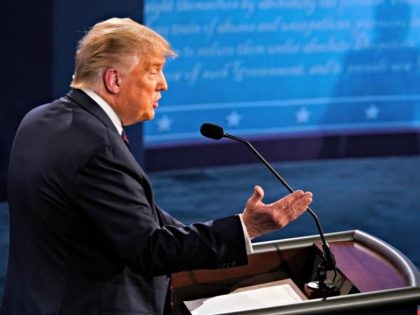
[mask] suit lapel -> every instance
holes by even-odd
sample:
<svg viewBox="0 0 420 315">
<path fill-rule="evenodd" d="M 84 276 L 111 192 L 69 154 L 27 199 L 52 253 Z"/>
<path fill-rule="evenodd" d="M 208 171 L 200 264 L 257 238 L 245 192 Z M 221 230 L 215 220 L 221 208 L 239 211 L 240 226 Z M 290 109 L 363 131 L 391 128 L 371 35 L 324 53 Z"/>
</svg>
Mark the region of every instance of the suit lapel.
<svg viewBox="0 0 420 315">
<path fill-rule="evenodd" d="M 107 127 L 113 129 L 118 135 L 118 131 L 108 116 L 97 103 L 93 100 L 85 93 L 81 90 L 77 89 L 72 89 L 67 93 L 67 97 L 103 122 Z M 139 165 L 137 163 L 138 171 L 142 174 L 142 178 L 146 181 L 146 186 L 149 187 L 149 200 L 151 208 L 154 212 L 161 226 L 163 226 L 164 222 L 162 214 L 159 209 L 155 206 L 153 194 L 151 184 L 147 176 Z"/>
<path fill-rule="evenodd" d="M 101 107 L 92 99 L 85 93 L 81 90 L 77 89 L 73 89 L 68 92 L 66 96 L 83 108 L 89 112 L 100 120 L 109 128 L 113 130 L 118 133 L 118 131 L 114 125 L 111 120 Z"/>
</svg>

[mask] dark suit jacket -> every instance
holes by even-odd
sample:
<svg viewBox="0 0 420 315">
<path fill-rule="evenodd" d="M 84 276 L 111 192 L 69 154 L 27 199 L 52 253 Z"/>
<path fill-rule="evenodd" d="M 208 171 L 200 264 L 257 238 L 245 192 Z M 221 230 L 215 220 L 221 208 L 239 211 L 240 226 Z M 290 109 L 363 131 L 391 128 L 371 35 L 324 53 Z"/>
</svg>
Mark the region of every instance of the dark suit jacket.
<svg viewBox="0 0 420 315">
<path fill-rule="evenodd" d="M 240 219 L 236 215 L 201 224 L 185 226 L 156 206 L 150 181 L 132 155 L 108 117 L 98 105 L 80 90 L 71 90 L 65 97 L 34 109 L 26 115 L 19 128 L 12 149 L 8 185 L 10 212 L 10 254 L 1 314 L 78 314 L 163 314 L 168 289 L 170 272 L 200 268 L 218 268 L 246 264 L 247 259 Z"/>
</svg>

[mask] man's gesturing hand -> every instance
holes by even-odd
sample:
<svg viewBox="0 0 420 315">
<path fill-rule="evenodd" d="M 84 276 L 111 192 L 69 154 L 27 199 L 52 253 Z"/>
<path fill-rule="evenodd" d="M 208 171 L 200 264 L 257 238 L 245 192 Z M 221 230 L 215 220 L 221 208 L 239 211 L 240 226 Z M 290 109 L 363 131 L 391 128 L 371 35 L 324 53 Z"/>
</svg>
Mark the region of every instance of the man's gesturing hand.
<svg viewBox="0 0 420 315">
<path fill-rule="evenodd" d="M 303 213 L 311 202 L 313 196 L 311 192 L 303 192 L 302 190 L 298 190 L 270 204 L 266 204 L 262 202 L 264 195 L 263 189 L 259 186 L 255 186 L 253 195 L 248 200 L 245 208 L 242 214 L 242 218 L 248 233 L 251 239 L 284 227 Z"/>
</svg>

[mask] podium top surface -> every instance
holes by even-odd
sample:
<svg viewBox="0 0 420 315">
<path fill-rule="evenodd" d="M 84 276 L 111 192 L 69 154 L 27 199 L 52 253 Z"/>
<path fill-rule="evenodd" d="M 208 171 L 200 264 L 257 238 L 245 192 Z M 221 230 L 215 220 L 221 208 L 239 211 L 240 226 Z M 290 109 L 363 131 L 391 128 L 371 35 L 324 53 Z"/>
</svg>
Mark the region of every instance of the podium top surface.
<svg viewBox="0 0 420 315">
<path fill-rule="evenodd" d="M 361 292 L 364 292 L 402 287 L 420 287 L 420 278 L 418 270 L 410 260 L 401 252 L 389 244 L 369 234 L 359 230 L 353 230 L 326 234 L 325 237 L 336 259 L 338 268 L 344 273 L 349 273 Z M 281 250 L 306 247 L 315 244 L 319 244 L 319 249 L 321 250 L 320 236 L 308 236 L 282 240 L 278 240 L 256 243 L 253 246 L 255 254 L 276 250 Z M 376 281 L 368 281 L 372 279 L 373 277 Z M 365 272 L 369 272 L 368 276 Z"/>
</svg>

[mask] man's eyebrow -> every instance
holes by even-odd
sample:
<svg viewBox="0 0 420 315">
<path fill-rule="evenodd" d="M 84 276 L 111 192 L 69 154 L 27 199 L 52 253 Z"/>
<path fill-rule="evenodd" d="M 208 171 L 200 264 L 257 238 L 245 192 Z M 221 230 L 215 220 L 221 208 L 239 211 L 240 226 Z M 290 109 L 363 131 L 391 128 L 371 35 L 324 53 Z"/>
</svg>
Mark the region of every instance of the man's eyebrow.
<svg viewBox="0 0 420 315">
<path fill-rule="evenodd" d="M 146 63 L 145 66 L 148 67 L 161 67 L 165 64 L 162 62 L 149 62 L 151 63 Z"/>
</svg>

